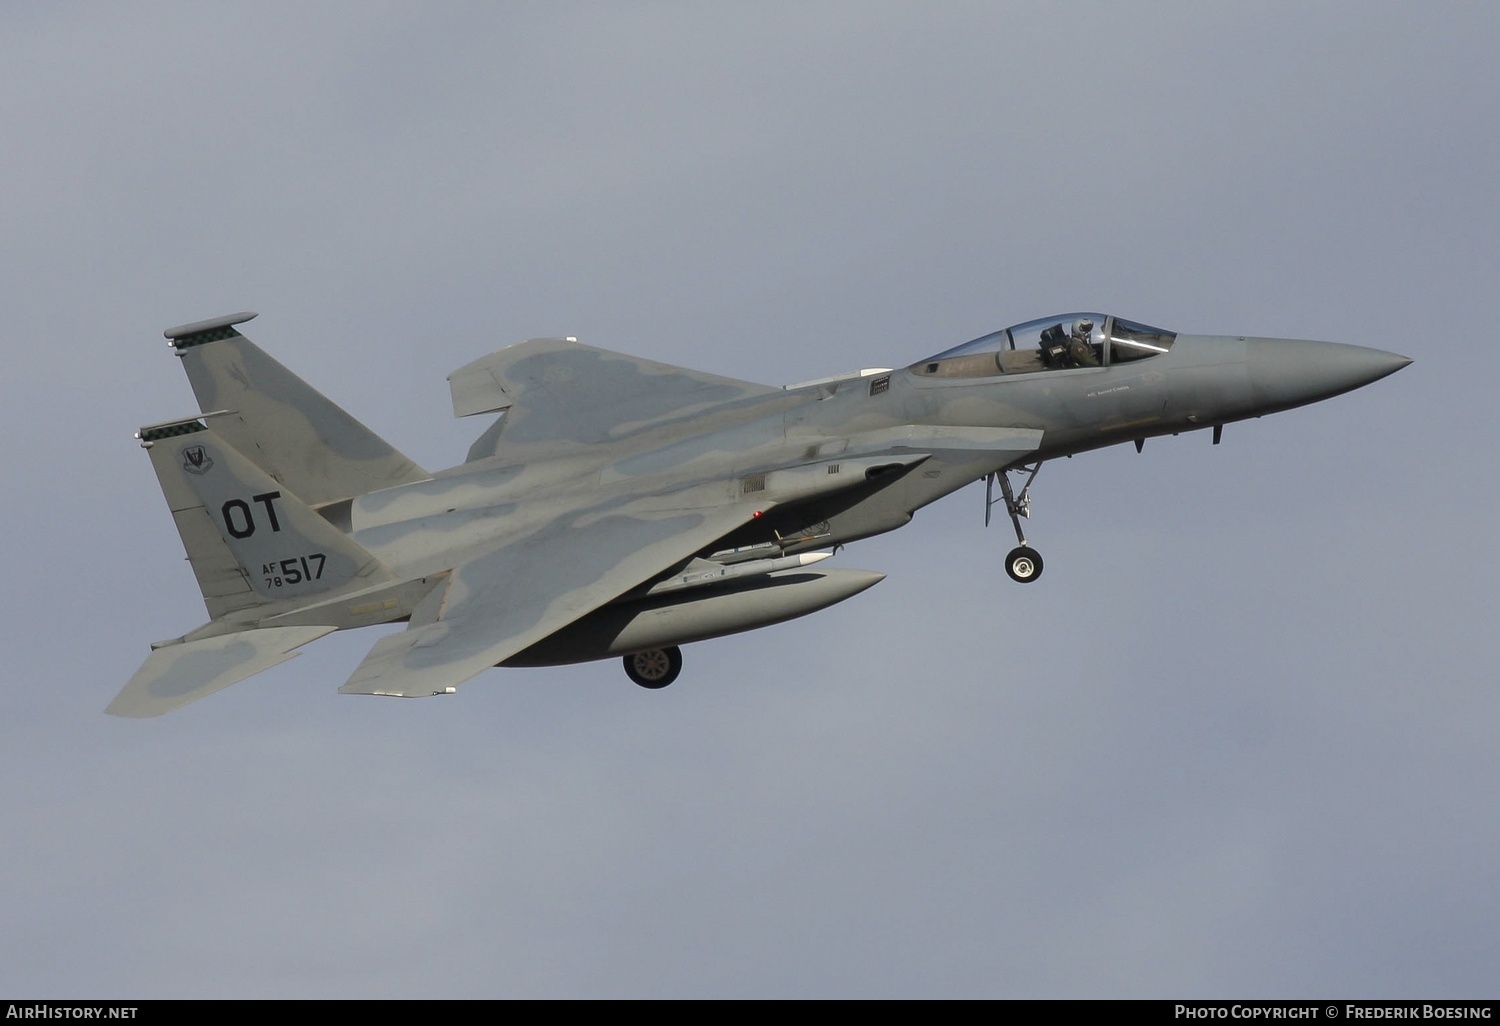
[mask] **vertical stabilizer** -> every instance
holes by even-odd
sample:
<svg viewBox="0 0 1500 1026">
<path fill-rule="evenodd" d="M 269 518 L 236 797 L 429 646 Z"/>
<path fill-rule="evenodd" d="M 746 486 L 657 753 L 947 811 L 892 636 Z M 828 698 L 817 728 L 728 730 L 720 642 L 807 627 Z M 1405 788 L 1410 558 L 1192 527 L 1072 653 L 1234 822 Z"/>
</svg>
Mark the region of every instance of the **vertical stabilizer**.
<svg viewBox="0 0 1500 1026">
<path fill-rule="evenodd" d="M 314 596 L 348 586 L 360 588 L 394 578 L 381 562 L 319 515 L 295 494 L 225 442 L 200 420 L 192 419 L 142 428 L 139 436 L 150 457 L 212 619 L 254 606 Z"/>
<path fill-rule="evenodd" d="M 251 312 L 171 328 L 165 332 L 182 361 L 203 413 L 225 413 L 215 421 L 215 432 L 259 468 L 314 507 L 431 476 L 419 466 L 239 333 L 234 326 L 256 316 Z"/>
</svg>

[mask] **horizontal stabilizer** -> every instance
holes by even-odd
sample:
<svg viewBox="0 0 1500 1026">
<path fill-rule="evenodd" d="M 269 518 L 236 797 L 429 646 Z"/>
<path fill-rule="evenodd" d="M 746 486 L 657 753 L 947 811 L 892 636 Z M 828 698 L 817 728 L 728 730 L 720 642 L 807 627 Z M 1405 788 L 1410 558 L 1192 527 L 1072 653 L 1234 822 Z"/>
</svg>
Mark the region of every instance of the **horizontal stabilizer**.
<svg viewBox="0 0 1500 1026">
<path fill-rule="evenodd" d="M 156 648 L 105 711 L 110 715 L 133 718 L 156 717 L 172 711 L 294 657 L 297 648 L 335 631 L 330 625 L 257 629 Z"/>
</svg>

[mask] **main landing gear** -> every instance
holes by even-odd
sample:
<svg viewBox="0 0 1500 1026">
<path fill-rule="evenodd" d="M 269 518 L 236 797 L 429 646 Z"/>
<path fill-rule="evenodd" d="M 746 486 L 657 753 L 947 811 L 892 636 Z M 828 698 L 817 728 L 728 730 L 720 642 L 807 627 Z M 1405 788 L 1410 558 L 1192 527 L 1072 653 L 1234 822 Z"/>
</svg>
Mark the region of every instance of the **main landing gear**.
<svg viewBox="0 0 1500 1026">
<path fill-rule="evenodd" d="M 680 648 L 675 645 L 664 648 L 650 649 L 628 655 L 623 658 L 624 669 L 628 677 L 639 686 L 650 689 L 663 689 L 675 681 L 681 672 L 683 661 Z"/>
<path fill-rule="evenodd" d="M 1003 470 L 987 475 L 985 525 L 989 524 L 993 505 L 1003 501 L 1014 527 L 1020 545 L 1009 552 L 1005 560 L 1006 573 L 1018 583 L 1029 583 L 1036 580 L 1042 574 L 1043 562 L 1039 553 L 1027 544 L 1019 519 L 1030 516 L 1030 503 L 1029 490 L 1041 467 L 1042 460 L 1034 464 L 1020 466 L 1013 471 Z M 1009 476 L 1013 472 L 1027 475 L 1019 494 L 1014 493 Z M 993 498 L 994 485 L 998 482 L 1002 491 L 1002 499 Z"/>
</svg>

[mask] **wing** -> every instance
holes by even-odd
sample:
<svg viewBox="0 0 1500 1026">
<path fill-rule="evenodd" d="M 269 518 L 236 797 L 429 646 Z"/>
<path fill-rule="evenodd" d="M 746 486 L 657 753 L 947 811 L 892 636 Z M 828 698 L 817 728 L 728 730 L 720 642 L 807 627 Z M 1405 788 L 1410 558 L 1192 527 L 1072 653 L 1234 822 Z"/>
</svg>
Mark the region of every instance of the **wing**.
<svg viewBox="0 0 1500 1026">
<path fill-rule="evenodd" d="M 642 509 L 639 503 L 624 503 L 560 515 L 527 534 L 453 569 L 447 584 L 416 609 L 407 630 L 379 641 L 339 691 L 346 693 L 418 697 L 449 692 L 462 682 L 520 652 L 696 552 L 753 518 L 762 506 L 735 505 L 704 508 L 685 506 Z"/>
<path fill-rule="evenodd" d="M 697 417 L 719 405 L 781 393 L 783 389 L 714 375 L 587 346 L 570 339 L 532 339 L 491 354 L 462 367 L 448 376 L 456 417 L 507 410 L 503 423 L 504 440 L 511 447 L 537 443 L 590 445 L 615 440 L 680 419 Z M 469 459 L 485 458 L 493 453 L 500 423 L 479 440 Z"/>
<path fill-rule="evenodd" d="M 105 711 L 109 714 L 124 717 L 143 718 L 163 715 L 294 657 L 294 649 L 335 631 L 333 626 L 261 628 L 156 648 Z"/>
</svg>

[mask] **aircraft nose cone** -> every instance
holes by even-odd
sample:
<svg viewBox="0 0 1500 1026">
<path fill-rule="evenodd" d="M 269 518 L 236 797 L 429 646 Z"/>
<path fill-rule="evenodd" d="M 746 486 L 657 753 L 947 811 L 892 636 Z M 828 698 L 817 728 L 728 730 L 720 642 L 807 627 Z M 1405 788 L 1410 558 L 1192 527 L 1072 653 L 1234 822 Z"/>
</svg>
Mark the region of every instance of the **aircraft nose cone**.
<svg viewBox="0 0 1500 1026">
<path fill-rule="evenodd" d="M 1246 341 L 1250 381 L 1259 402 L 1269 409 L 1283 409 L 1318 401 L 1364 386 L 1393 373 L 1412 362 L 1409 358 L 1385 351 L 1354 345 L 1305 340 L 1254 338 Z"/>
</svg>

